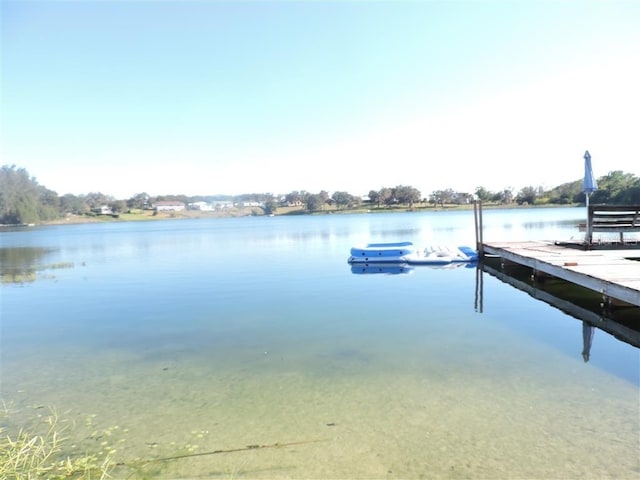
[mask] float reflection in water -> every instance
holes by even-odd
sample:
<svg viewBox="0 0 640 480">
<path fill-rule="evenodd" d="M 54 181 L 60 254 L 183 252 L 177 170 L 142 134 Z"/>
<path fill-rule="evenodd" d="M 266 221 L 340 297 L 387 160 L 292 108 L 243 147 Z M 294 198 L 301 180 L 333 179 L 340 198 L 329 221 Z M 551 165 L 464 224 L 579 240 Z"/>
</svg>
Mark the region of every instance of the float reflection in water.
<svg viewBox="0 0 640 480">
<path fill-rule="evenodd" d="M 409 274 L 413 273 L 414 269 L 415 268 L 404 263 L 356 263 L 351 265 L 351 272 L 354 274 L 384 274 L 388 275 Z"/>
<path fill-rule="evenodd" d="M 464 263 L 460 262 L 441 264 L 427 264 L 417 265 L 402 263 L 379 262 L 361 263 L 357 262 L 350 265 L 352 274 L 385 274 L 389 275 L 408 274 L 412 274 L 417 268 L 418 270 L 427 269 L 448 270 L 462 268 L 476 268 L 477 263 Z"/>
</svg>

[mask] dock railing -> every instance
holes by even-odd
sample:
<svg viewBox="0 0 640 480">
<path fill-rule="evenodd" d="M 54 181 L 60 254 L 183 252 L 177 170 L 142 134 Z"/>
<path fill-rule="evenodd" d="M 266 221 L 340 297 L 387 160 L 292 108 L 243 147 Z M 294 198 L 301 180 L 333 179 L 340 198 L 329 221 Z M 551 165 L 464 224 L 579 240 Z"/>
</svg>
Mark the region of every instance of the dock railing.
<svg viewBox="0 0 640 480">
<path fill-rule="evenodd" d="M 580 230 L 587 232 L 585 241 L 587 245 L 593 245 L 593 233 L 618 233 L 620 243 L 624 243 L 624 233 L 640 232 L 640 205 L 589 205 L 588 209 L 587 224 L 579 225 Z"/>
<path fill-rule="evenodd" d="M 478 200 L 473 202 L 474 208 L 474 221 L 476 241 L 476 249 L 480 258 L 484 255 L 483 240 L 483 231 L 482 208 L 482 201 Z"/>
</svg>

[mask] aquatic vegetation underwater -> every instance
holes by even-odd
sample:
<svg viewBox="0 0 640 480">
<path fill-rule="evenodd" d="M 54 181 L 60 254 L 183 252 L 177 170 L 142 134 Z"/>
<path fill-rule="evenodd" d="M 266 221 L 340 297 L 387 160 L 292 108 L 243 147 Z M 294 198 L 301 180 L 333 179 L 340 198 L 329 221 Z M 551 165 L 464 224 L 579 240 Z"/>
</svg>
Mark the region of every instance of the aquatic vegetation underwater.
<svg viewBox="0 0 640 480">
<path fill-rule="evenodd" d="M 22 412 L 13 409 L 2 403 L 0 407 L 0 479 L 12 480 L 46 478 L 52 480 L 72 479 L 77 480 L 92 480 L 113 478 L 141 479 L 158 477 L 168 463 L 164 461 L 191 455 L 198 447 L 189 443 L 180 449 L 176 444 L 171 445 L 170 458 L 136 458 L 124 460 L 127 429 L 114 426 L 96 430 L 94 423 L 95 415 L 87 415 L 82 423 L 68 418 L 63 418 L 53 408 L 47 409 L 42 406 L 33 407 L 34 415 L 25 419 Z M 148 445 L 150 451 L 156 445 Z M 202 436 L 203 432 L 195 432 Z M 24 425 L 18 426 L 18 422 Z"/>
<path fill-rule="evenodd" d="M 319 442 L 312 440 L 283 443 L 246 445 L 236 448 L 202 451 L 195 442 L 206 439 L 208 430 L 191 430 L 188 442 L 183 444 L 173 441 L 163 445 L 151 441 L 145 444 L 147 455 L 128 457 L 136 449 L 126 448 L 128 429 L 116 425 L 106 428 L 95 428 L 96 415 L 86 415 L 83 422 L 61 417 L 53 408 L 38 406 L 30 408 L 35 414 L 25 420 L 24 413 L 11 408 L 0 402 L 0 480 L 19 480 L 41 478 L 52 480 L 92 480 L 118 478 L 139 480 L 164 477 L 171 468 L 180 467 L 174 462 L 197 457 L 269 449 L 277 449 Z M 243 468 L 234 463 L 215 473 L 222 478 L 234 478 L 243 473 Z"/>
<path fill-rule="evenodd" d="M 17 427 L 13 424 L 12 416 L 15 412 L 3 404 L 0 413 L 0 478 L 10 480 L 38 478 L 61 479 L 101 479 L 108 478 L 115 465 L 113 458 L 114 449 L 103 445 L 97 451 L 80 453 L 70 442 L 69 435 L 73 428 L 73 422 L 61 419 L 56 411 L 52 409 L 45 414 L 38 407 L 36 417 L 25 426 Z"/>
</svg>

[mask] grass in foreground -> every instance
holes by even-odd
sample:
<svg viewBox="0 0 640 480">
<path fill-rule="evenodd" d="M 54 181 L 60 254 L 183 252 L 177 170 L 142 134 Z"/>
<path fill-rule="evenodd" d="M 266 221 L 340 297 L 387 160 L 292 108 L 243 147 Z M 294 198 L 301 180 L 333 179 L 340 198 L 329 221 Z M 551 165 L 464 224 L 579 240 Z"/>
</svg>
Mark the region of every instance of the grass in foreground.
<svg viewBox="0 0 640 480">
<path fill-rule="evenodd" d="M 87 479 L 103 479 L 108 478 L 115 465 L 112 459 L 111 450 L 103 450 L 95 454 L 88 453 L 77 455 L 65 453 L 68 439 L 65 435 L 69 425 L 59 419 L 57 413 L 52 410 L 47 416 L 39 415 L 31 426 L 12 431 L 7 426 L 11 411 L 3 405 L 0 411 L 1 424 L 0 431 L 0 478 L 10 480 L 44 478 L 55 480 L 70 479 L 82 480 Z"/>
<path fill-rule="evenodd" d="M 204 439 L 208 431 L 191 431 L 192 441 L 181 447 L 174 441 L 161 448 L 154 441 L 145 444 L 154 451 L 149 457 L 124 458 L 126 440 L 123 436 L 129 430 L 114 426 L 104 429 L 96 428 L 94 423 L 95 415 L 89 415 L 84 420 L 84 425 L 62 418 L 52 409 L 45 414 L 40 406 L 34 408 L 35 418 L 27 420 L 28 426 L 16 427 L 17 412 L 10 409 L 0 399 L 0 480 L 28 480 L 42 478 L 49 480 L 103 480 L 113 478 L 142 480 L 163 477 L 171 463 L 183 461 L 198 457 L 270 449 L 277 449 L 323 442 L 327 439 L 310 439 L 281 443 L 247 445 L 233 448 L 203 451 L 194 443 Z M 233 478 L 243 474 L 242 469 L 232 467 L 216 474 L 222 478 Z"/>
<path fill-rule="evenodd" d="M 133 479 L 159 478 L 166 464 L 150 459 L 137 458 L 125 462 L 122 457 L 125 440 L 122 435 L 128 431 L 117 426 L 96 430 L 93 424 L 95 415 L 90 415 L 85 418 L 84 425 L 77 425 L 75 421 L 61 418 L 53 408 L 46 413 L 36 413 L 34 418 L 26 420 L 27 425 L 19 427 L 15 426 L 17 412 L 0 403 L 0 480 L 28 480 L 40 478 L 51 480 L 103 480 L 112 478 Z M 178 450 L 175 455 L 185 454 L 185 450 Z M 42 407 L 36 407 L 35 412 L 42 412 Z"/>
</svg>

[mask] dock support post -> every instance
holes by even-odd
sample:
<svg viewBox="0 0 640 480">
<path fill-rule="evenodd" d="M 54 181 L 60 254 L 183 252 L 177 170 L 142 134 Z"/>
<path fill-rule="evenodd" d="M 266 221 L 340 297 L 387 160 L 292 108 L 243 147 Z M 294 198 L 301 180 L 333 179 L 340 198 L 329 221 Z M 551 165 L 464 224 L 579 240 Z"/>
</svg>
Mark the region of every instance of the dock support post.
<svg viewBox="0 0 640 480">
<path fill-rule="evenodd" d="M 483 244 L 483 237 L 482 235 L 483 231 L 482 208 L 482 200 L 474 201 L 474 221 L 476 241 L 476 249 L 480 258 L 484 257 Z"/>
</svg>

